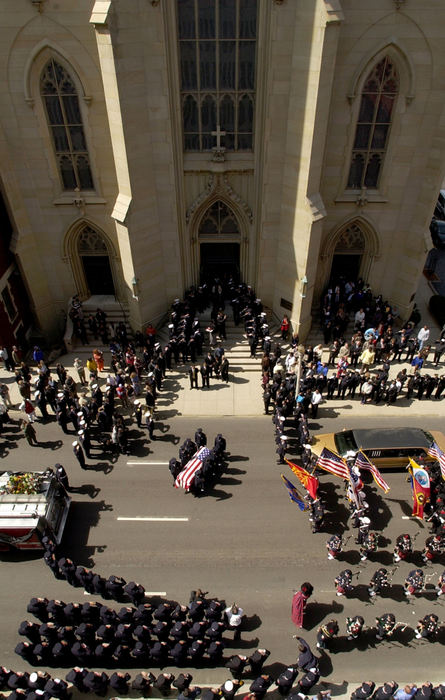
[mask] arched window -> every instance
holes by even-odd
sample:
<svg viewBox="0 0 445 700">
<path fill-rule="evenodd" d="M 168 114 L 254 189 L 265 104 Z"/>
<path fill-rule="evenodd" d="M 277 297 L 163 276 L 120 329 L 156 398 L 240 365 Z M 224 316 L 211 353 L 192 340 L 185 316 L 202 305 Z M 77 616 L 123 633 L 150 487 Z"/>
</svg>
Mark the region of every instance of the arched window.
<svg viewBox="0 0 445 700">
<path fill-rule="evenodd" d="M 236 217 L 233 211 L 223 202 L 218 200 L 219 201 L 214 202 L 206 212 L 199 226 L 199 234 L 207 236 L 207 235 L 220 234 L 224 235 L 231 234 L 239 234 L 239 225 Z"/>
<path fill-rule="evenodd" d="M 227 150 L 253 150 L 253 130 L 256 57 L 257 8 L 258 0 L 177 0 L 178 31 L 179 41 L 181 88 L 183 111 L 184 147 L 186 151 L 210 151 L 219 144 Z M 191 105 L 200 105 L 201 109 L 196 114 L 198 124 L 189 119 Z M 214 114 L 208 111 L 210 97 L 214 106 Z M 209 130 L 209 116 L 215 123 L 215 127 Z M 218 137 L 211 133 L 217 127 L 219 133 Z"/>
<path fill-rule="evenodd" d="M 89 157 L 84 132 L 78 96 L 75 84 L 71 77 L 61 64 L 51 58 L 46 65 L 42 72 L 40 82 L 40 91 L 46 114 L 61 178 L 64 190 L 93 190 L 94 186 L 89 161 Z"/>
<path fill-rule="evenodd" d="M 364 187 L 371 189 L 377 189 L 387 147 L 396 98 L 399 91 L 399 77 L 393 62 L 387 55 L 382 60 L 377 63 L 369 74 L 363 87 L 347 186 L 348 189 L 360 189 Z"/>
</svg>

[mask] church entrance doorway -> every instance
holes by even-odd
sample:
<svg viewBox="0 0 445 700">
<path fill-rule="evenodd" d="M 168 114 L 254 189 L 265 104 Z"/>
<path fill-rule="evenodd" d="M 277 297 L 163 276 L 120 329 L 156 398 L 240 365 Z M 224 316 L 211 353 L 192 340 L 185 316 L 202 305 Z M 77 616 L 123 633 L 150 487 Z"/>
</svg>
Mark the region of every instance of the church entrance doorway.
<svg viewBox="0 0 445 700">
<path fill-rule="evenodd" d="M 110 295 L 115 296 L 115 288 L 111 266 L 107 247 L 103 238 L 99 233 L 89 226 L 85 226 L 80 235 L 78 241 L 78 252 L 82 265 L 88 295 Z"/>
<path fill-rule="evenodd" d="M 212 281 L 215 277 L 226 278 L 232 276 L 238 281 L 240 276 L 240 241 L 241 237 L 239 223 L 233 210 L 224 202 L 216 199 L 207 210 L 201 220 L 198 231 L 199 249 L 200 256 L 199 265 L 200 282 Z"/>
<path fill-rule="evenodd" d="M 240 248 L 239 243 L 200 243 L 200 279 L 201 283 L 212 280 L 216 277 L 222 278 L 232 276 L 237 280 L 239 279 L 240 269 Z"/>
<path fill-rule="evenodd" d="M 331 269 L 331 284 L 334 285 L 341 280 L 353 281 L 358 280 L 361 263 L 361 255 L 356 254 L 347 255 L 349 254 L 334 254 Z"/>
<path fill-rule="evenodd" d="M 87 285 L 91 295 L 114 295 L 115 293 L 110 264 L 108 256 L 82 256 L 82 261 Z"/>
<path fill-rule="evenodd" d="M 355 281 L 360 278 L 364 252 L 365 254 L 365 236 L 357 224 L 353 223 L 343 230 L 336 243 L 332 259 L 331 270 L 329 282 L 329 286 L 333 286 L 344 283 L 348 281 Z"/>
</svg>

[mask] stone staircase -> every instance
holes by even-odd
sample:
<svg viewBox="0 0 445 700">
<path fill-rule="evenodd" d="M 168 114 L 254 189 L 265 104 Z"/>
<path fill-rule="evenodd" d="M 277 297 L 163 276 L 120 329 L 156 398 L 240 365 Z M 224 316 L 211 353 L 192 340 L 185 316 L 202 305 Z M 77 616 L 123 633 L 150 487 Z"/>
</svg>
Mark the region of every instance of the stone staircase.
<svg viewBox="0 0 445 700">
<path fill-rule="evenodd" d="M 109 349 L 109 345 L 102 345 L 100 337 L 94 339 L 89 331 L 88 324 L 88 317 L 95 314 L 98 308 L 104 311 L 107 316 L 107 323 L 111 324 L 115 327 L 119 322 L 124 322 L 127 330 L 128 337 L 132 339 L 133 333 L 128 320 L 129 316 L 127 303 L 118 302 L 114 296 L 101 296 L 97 295 L 91 297 L 82 304 L 82 309 L 89 342 L 87 345 L 82 345 L 79 339 L 73 336 L 71 323 L 68 318 L 64 340 L 67 351 L 90 355 L 95 348 L 99 348 L 103 351 Z"/>
<path fill-rule="evenodd" d="M 226 326 L 226 331 L 227 339 L 222 341 L 225 352 L 230 364 L 230 371 L 237 372 L 256 372 L 260 378 L 262 353 L 261 346 L 257 348 L 255 359 L 250 357 L 250 349 L 244 329 L 244 324 L 242 319 L 238 326 L 235 325 L 229 306 L 226 310 L 227 317 Z M 264 308 L 269 326 L 273 346 L 278 341 L 281 345 L 284 355 L 289 346 L 289 343 L 282 343 L 280 329 L 277 323 L 274 319 L 270 309 Z M 197 315 L 200 321 L 200 326 L 205 338 L 203 349 L 203 353 L 207 352 L 209 348 L 207 341 L 208 335 L 204 332 L 211 318 L 211 309 L 209 308 L 202 313 Z M 163 346 L 167 344 L 169 337 L 168 322 L 157 331 L 157 340 Z"/>
</svg>

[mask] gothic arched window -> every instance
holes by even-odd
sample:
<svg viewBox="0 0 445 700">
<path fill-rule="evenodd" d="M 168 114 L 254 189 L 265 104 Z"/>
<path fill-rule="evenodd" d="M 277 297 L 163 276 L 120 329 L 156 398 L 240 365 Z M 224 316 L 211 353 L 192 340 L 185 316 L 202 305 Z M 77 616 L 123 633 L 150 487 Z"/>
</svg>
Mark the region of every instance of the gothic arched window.
<svg viewBox="0 0 445 700">
<path fill-rule="evenodd" d="M 364 187 L 375 190 L 379 184 L 379 180 L 387 147 L 396 98 L 399 91 L 399 78 L 393 61 L 387 56 L 376 64 L 368 76 L 363 86 L 350 167 L 347 185 L 347 189 L 360 189 Z"/>
<path fill-rule="evenodd" d="M 177 8 L 184 138 L 185 151 L 211 151 L 218 143 L 227 150 L 253 150 L 254 95 L 255 91 L 257 15 L 257 0 L 177 0 Z M 223 134 L 217 138 L 213 133 L 218 125 Z M 191 111 L 196 118 L 190 119 Z"/>
<path fill-rule="evenodd" d="M 45 109 L 60 175 L 65 190 L 92 190 L 94 187 L 77 91 L 74 81 L 62 65 L 51 57 L 42 72 L 40 82 L 40 92 Z"/>
<path fill-rule="evenodd" d="M 239 234 L 239 225 L 236 217 L 233 211 L 223 202 L 218 200 L 212 204 L 206 212 L 199 226 L 199 234 L 210 235 L 217 234 L 221 234 L 225 235 L 230 234 Z"/>
</svg>

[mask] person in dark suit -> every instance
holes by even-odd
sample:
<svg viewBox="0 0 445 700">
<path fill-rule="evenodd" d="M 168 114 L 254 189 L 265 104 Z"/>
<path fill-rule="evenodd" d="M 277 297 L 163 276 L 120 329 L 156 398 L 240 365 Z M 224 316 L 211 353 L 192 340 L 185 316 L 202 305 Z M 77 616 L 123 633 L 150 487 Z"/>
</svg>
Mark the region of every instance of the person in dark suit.
<svg viewBox="0 0 445 700">
<path fill-rule="evenodd" d="M 192 365 L 189 369 L 189 371 L 190 389 L 197 388 L 198 388 L 198 380 L 199 370 L 197 366 L 196 365 Z"/>
<path fill-rule="evenodd" d="M 133 680 L 131 686 L 132 689 L 138 691 L 144 698 L 149 696 L 151 691 L 151 687 L 156 679 L 154 675 L 150 672 L 140 672 Z"/>
<path fill-rule="evenodd" d="M 397 690 L 398 685 L 395 681 L 391 681 L 385 683 L 376 690 L 373 697 L 376 700 L 390 700 L 393 696 Z"/>
<path fill-rule="evenodd" d="M 153 685 L 163 696 L 167 696 L 169 694 L 171 686 L 174 680 L 174 675 L 171 673 L 161 673 L 156 679 Z"/>
<path fill-rule="evenodd" d="M 268 674 L 262 674 L 255 679 L 252 683 L 250 687 L 250 692 L 255 694 L 257 700 L 262 700 L 264 697 L 268 689 L 273 682 L 273 678 Z"/>
<path fill-rule="evenodd" d="M 129 681 L 131 677 L 129 673 L 115 672 L 111 675 L 109 683 L 110 687 L 117 691 L 118 695 L 127 695 L 129 691 Z"/>
<path fill-rule="evenodd" d="M 65 677 L 66 681 L 70 683 L 78 690 L 84 694 L 88 690 L 84 684 L 85 678 L 88 672 L 87 669 L 76 666 L 67 673 Z"/>
</svg>

